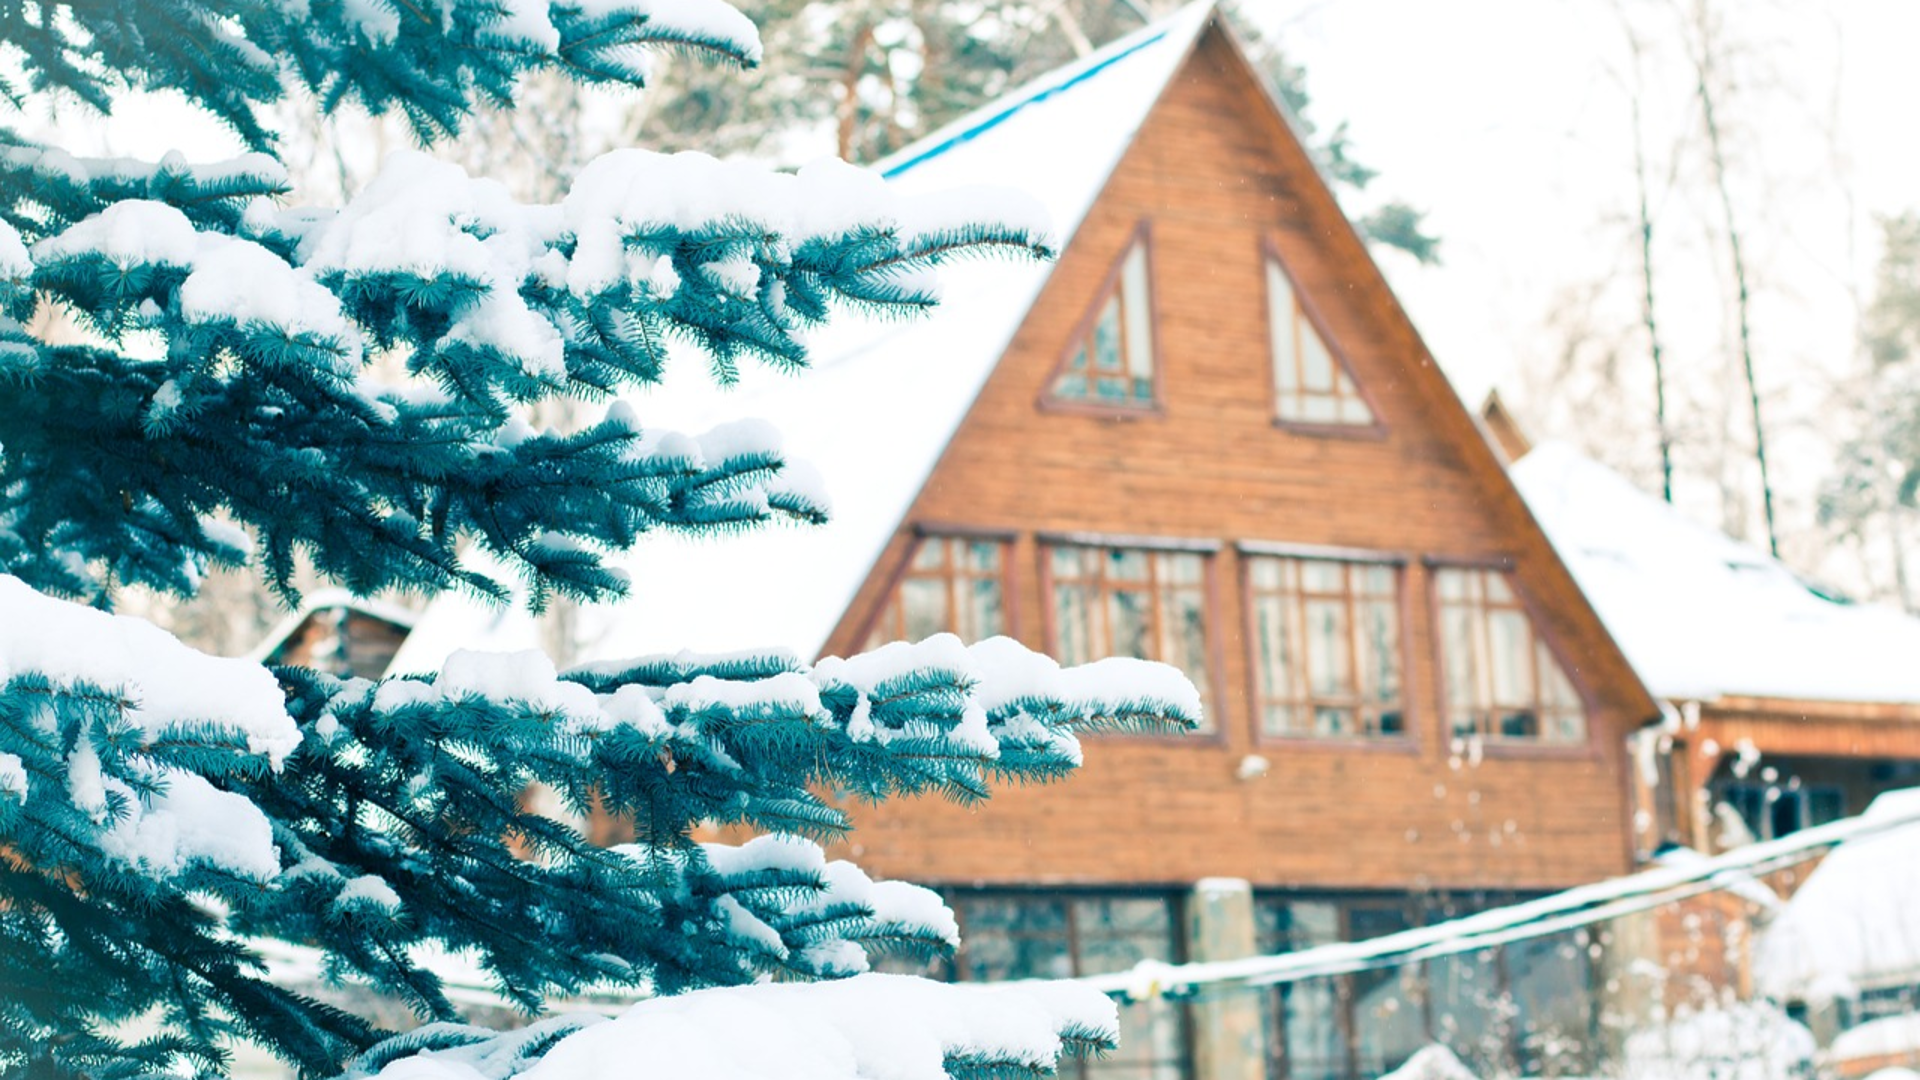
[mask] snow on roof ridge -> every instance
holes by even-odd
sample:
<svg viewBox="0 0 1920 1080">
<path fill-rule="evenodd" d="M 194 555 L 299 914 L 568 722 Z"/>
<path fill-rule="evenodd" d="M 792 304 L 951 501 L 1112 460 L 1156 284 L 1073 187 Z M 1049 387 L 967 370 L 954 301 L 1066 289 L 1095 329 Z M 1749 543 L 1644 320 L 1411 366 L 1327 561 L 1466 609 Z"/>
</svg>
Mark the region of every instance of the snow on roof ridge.
<svg viewBox="0 0 1920 1080">
<path fill-rule="evenodd" d="M 1177 32 L 1195 36 L 1216 7 L 1217 0 L 1196 0 L 1172 14 L 1118 39 L 1077 60 L 1044 73 L 952 121 L 873 164 L 872 168 L 890 180 L 998 126 L 1020 110 L 1048 99 L 1102 73 L 1107 68 Z"/>
</svg>

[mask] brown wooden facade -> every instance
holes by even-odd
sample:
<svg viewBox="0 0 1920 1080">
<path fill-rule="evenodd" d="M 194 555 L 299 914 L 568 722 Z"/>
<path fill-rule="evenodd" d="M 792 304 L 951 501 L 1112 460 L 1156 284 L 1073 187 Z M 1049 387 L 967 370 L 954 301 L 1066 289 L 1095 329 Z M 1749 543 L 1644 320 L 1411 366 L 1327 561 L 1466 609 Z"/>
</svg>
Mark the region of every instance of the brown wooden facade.
<svg viewBox="0 0 1920 1080">
<path fill-rule="evenodd" d="M 1063 786 L 1002 792 L 978 809 L 925 800 L 857 811 L 852 852 L 874 873 L 932 883 L 1166 885 L 1224 874 L 1279 889 L 1549 889 L 1622 873 L 1632 865 L 1625 733 L 1652 718 L 1655 707 L 1540 532 L 1467 409 L 1462 407 L 1308 157 L 1228 37 L 1211 27 L 1158 103 L 1059 261 L 1039 299 L 824 650 L 834 654 L 860 647 L 922 535 L 969 533 L 1010 538 L 1004 573 L 1007 631 L 1036 649 L 1053 650 L 1043 546 L 1057 537 L 1126 537 L 1128 545 L 1170 544 L 1206 552 L 1212 734 L 1177 737 L 1088 736 L 1085 766 Z M 1398 738 L 1263 738 L 1253 715 L 1244 553 L 1271 544 L 1361 551 L 1399 566 L 1406 733 Z M 1586 740 L 1573 746 L 1458 744 L 1444 730 L 1432 579 L 1437 565 L 1508 567 L 1536 626 L 1587 704 Z M 1149 245 L 1158 394 L 1153 409 L 1048 408 L 1045 392 L 1128 244 L 1143 235 Z M 1276 421 L 1264 257 L 1280 258 L 1305 309 L 1371 405 L 1372 426 L 1308 430 Z"/>
</svg>

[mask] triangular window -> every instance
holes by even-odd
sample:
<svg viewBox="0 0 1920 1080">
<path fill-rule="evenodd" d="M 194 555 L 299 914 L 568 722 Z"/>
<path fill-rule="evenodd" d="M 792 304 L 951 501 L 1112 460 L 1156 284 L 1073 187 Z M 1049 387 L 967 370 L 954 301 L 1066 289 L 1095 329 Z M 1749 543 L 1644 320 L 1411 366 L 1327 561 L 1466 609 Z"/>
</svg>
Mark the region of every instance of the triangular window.
<svg viewBox="0 0 1920 1080">
<path fill-rule="evenodd" d="M 1156 400 L 1156 381 L 1150 277 L 1144 230 L 1137 235 L 1116 267 L 1058 370 L 1048 390 L 1048 398 L 1057 402 L 1121 408 L 1152 408 Z"/>
<path fill-rule="evenodd" d="M 1329 348 L 1325 338 L 1302 305 L 1290 278 L 1277 259 L 1270 255 L 1265 260 L 1270 313 L 1270 326 L 1277 418 L 1284 423 L 1317 426 L 1373 427 L 1376 423 L 1376 415 L 1356 385 L 1346 363 Z"/>
</svg>

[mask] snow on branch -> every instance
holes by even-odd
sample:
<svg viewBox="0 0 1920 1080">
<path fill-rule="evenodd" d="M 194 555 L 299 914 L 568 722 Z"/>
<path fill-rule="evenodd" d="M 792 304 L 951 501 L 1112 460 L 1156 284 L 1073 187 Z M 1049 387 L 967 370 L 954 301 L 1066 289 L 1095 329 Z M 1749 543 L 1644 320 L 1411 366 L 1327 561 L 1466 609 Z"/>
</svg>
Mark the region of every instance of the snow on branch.
<svg viewBox="0 0 1920 1080">
<path fill-rule="evenodd" d="M 355 591 L 465 588 L 503 599 L 511 586 L 462 559 L 463 544 L 475 540 L 527 583 L 536 607 L 553 593 L 592 600 L 621 594 L 626 581 L 603 560 L 655 527 L 714 533 L 784 519 L 824 521 L 827 501 L 810 472 L 791 467 L 764 425 L 728 428 L 692 441 L 642 429 L 624 406 L 574 432 L 533 433 L 519 416 L 523 405 L 555 397 L 592 398 L 659 380 L 671 339 L 700 345 L 724 382 L 747 355 L 788 367 L 805 365 L 804 333 L 838 304 L 909 313 L 935 301 L 934 267 L 957 254 L 996 250 L 1046 254 L 1045 222 L 1030 202 L 1003 194 L 902 195 L 865 170 L 830 161 L 787 174 L 695 155 L 623 151 L 593 163 L 559 204 L 518 204 L 497 184 L 414 152 L 394 154 L 376 180 L 338 211 L 278 210 L 261 198 L 229 217 L 206 209 L 284 178 L 249 158 L 210 167 L 84 162 L 41 153 L 0 158 L 94 198 L 139 190 L 73 221 L 20 219 L 0 235 L 0 383 L 11 399 L 0 425 L 0 567 L 56 594 L 100 598 L 109 580 L 190 594 L 205 563 L 240 564 L 255 552 L 208 536 L 200 523 L 222 514 L 259 532 L 257 552 L 272 583 L 287 594 L 299 552 Z M 54 348 L 26 337 L 17 321 L 38 294 L 80 313 L 105 344 Z M 364 366 L 376 354 L 401 354 L 417 384 L 400 389 L 371 384 Z M 132 345 L 159 339 L 163 358 L 135 358 Z"/>
<path fill-rule="evenodd" d="M 719 0 L 300 0 L 296 2 L 214 4 L 201 0 L 161 0 L 121 7 L 49 0 L 45 4 L 0 6 L 0 38 L 15 46 L 17 72 L 0 81 L 0 88 L 16 99 L 26 92 L 66 91 L 101 112 L 112 112 L 117 92 L 127 87 L 175 91 L 215 115 L 255 148 L 269 149 L 277 139 L 263 123 L 263 108 L 284 99 L 289 84 L 303 86 L 329 111 L 353 100 L 375 115 L 398 111 L 427 143 L 459 132 L 480 101 L 509 102 L 522 74 L 553 69 L 578 82 L 644 86 L 649 76 L 648 47 L 678 48 L 735 65 L 754 66 L 762 58 L 758 31 L 739 11 Z"/>
<path fill-rule="evenodd" d="M 756 1080 L 773 1075 L 800 1080 L 950 1080 L 957 1077 L 1041 1078 L 1054 1075 L 1066 1059 L 1112 1047 L 1117 1040 L 1117 1013 L 1110 999 L 1068 983 L 1025 983 L 991 986 L 943 984 L 898 976 L 868 975 L 824 985 L 769 985 L 711 990 L 639 1003 L 617 1017 L 567 1016 L 505 1034 L 454 1025 L 435 1025 L 392 1041 L 356 1063 L 348 1078 L 491 1080 L 521 1075 L 553 1077 L 612 1075 L 640 1059 L 663 1075 L 720 1080 Z"/>
</svg>

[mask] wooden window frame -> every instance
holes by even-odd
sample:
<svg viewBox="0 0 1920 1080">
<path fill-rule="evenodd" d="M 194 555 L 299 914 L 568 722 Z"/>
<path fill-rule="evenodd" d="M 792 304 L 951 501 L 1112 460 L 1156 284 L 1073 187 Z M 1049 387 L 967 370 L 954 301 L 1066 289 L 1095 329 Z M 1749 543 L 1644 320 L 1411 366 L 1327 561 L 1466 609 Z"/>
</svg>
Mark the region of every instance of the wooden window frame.
<svg viewBox="0 0 1920 1080">
<path fill-rule="evenodd" d="M 1412 626 L 1408 566 L 1411 560 L 1403 553 L 1244 540 L 1235 545 L 1240 558 L 1244 632 L 1248 670 L 1248 701 L 1256 743 L 1297 747 L 1350 747 L 1403 752 L 1418 751 L 1420 715 L 1412 685 Z M 1359 733 L 1331 735 L 1274 733 L 1266 729 L 1265 706 L 1271 698 L 1264 691 L 1264 663 L 1259 650 L 1257 599 L 1253 578 L 1254 562 L 1260 559 L 1331 562 L 1355 566 L 1387 566 L 1394 571 L 1394 595 L 1392 609 L 1397 620 L 1395 654 L 1399 669 L 1401 732 L 1389 735 Z M 1344 581 L 1348 619 L 1350 660 L 1359 656 L 1354 644 L 1360 629 L 1355 614 L 1351 572 Z M 1313 708 L 1313 695 L 1292 704 Z M 1366 710 L 1356 691 L 1354 710 L 1358 713 Z M 1353 682 L 1358 683 L 1357 668 Z"/>
<path fill-rule="evenodd" d="M 1072 979 L 1082 977 L 1084 938 L 1091 936 L 1082 933 L 1078 902 L 1092 900 L 1154 900 L 1163 903 L 1168 914 L 1170 963 L 1178 964 L 1188 962 L 1187 917 L 1188 897 L 1180 890 L 1144 886 L 1094 887 L 973 886 L 964 888 L 940 887 L 943 902 L 953 911 L 963 944 L 969 939 L 965 899 L 1054 902 L 1064 908 L 1064 930 Z M 1181 1072 L 1192 1076 L 1197 1036 L 1191 1011 L 1170 997 L 1166 1002 L 1178 1010 L 1176 1015 L 1182 1051 Z M 1061 1059 L 1060 1077 L 1075 1080 L 1091 1080 L 1111 1073 L 1091 1067 L 1092 1058 Z M 969 983 L 957 952 L 947 961 L 948 983 Z M 1044 940 L 1046 935 L 1029 934 L 1015 936 Z"/>
<path fill-rule="evenodd" d="M 1074 532 L 1045 532 L 1036 534 L 1043 634 L 1048 654 L 1060 661 L 1060 621 L 1056 607 L 1052 554 L 1059 548 L 1068 547 L 1101 551 L 1120 550 L 1139 551 L 1150 556 L 1162 554 L 1194 554 L 1202 559 L 1201 583 L 1203 651 L 1208 668 L 1203 695 L 1208 727 L 1204 730 L 1168 735 L 1139 732 L 1103 733 L 1102 739 L 1133 738 L 1161 741 L 1175 737 L 1192 744 L 1225 744 L 1229 716 L 1222 688 L 1223 660 L 1219 616 L 1218 554 L 1223 546 L 1216 540 Z M 1146 587 L 1151 599 L 1151 631 L 1157 642 L 1161 633 L 1161 599 L 1156 560 L 1148 558 L 1149 576 Z M 1104 602 L 1100 605 L 1102 622 L 1106 619 Z M 1103 577 L 1100 596 L 1106 595 Z"/>
<path fill-rule="evenodd" d="M 1450 745 L 1463 738 L 1477 738 L 1479 752 L 1489 756 L 1583 758 L 1599 758 L 1598 732 L 1599 702 L 1574 675 L 1577 668 L 1569 664 L 1555 632 L 1519 578 L 1516 561 L 1505 555 L 1488 556 L 1424 556 L 1421 561 L 1427 572 L 1428 612 L 1440 735 Z M 1536 647 L 1545 649 L 1567 680 L 1582 708 L 1582 738 L 1568 741 L 1503 737 L 1476 730 L 1470 737 L 1453 732 L 1447 668 L 1447 641 L 1439 579 L 1444 571 L 1463 571 L 1502 574 L 1514 599 L 1511 608 L 1523 614 Z M 1536 670 L 1534 690 L 1537 697 L 1540 687 Z"/>
<path fill-rule="evenodd" d="M 1267 335 L 1266 343 L 1270 406 L 1275 427 L 1304 436 L 1376 440 L 1384 440 L 1389 432 L 1378 403 L 1357 374 L 1349 357 L 1330 328 L 1318 304 L 1301 285 L 1300 280 L 1281 255 L 1271 236 L 1263 236 L 1260 241 L 1262 279 L 1261 288 L 1265 298 Z M 1276 303 L 1266 280 L 1267 265 L 1275 266 L 1288 281 L 1295 307 L 1310 329 L 1317 333 L 1329 356 L 1354 387 L 1355 393 L 1368 409 L 1373 420 L 1365 424 L 1297 420 L 1280 415 L 1281 392 L 1272 347 Z"/>
<path fill-rule="evenodd" d="M 1164 353 L 1160 328 L 1161 321 L 1154 267 L 1155 257 L 1150 220 L 1142 219 L 1133 229 L 1105 275 L 1089 306 L 1068 336 L 1066 344 L 1045 379 L 1036 405 L 1041 412 L 1088 415 L 1109 419 L 1135 419 L 1164 416 Z M 1126 263 L 1137 247 L 1142 253 L 1146 267 L 1146 312 L 1148 324 L 1148 346 L 1152 360 L 1152 396 L 1150 401 L 1128 404 L 1090 397 L 1082 399 L 1057 395 L 1053 389 L 1068 370 L 1076 354 L 1088 343 L 1108 301 L 1123 289 Z M 1123 296 L 1123 330 L 1125 323 Z"/>
<path fill-rule="evenodd" d="M 953 613 L 957 611 L 956 583 L 960 580 L 997 580 L 1000 591 L 1001 619 L 1000 636 L 1017 636 L 1017 615 L 1011 583 L 1011 569 L 1016 548 L 1017 534 L 1011 531 L 964 526 L 915 525 L 902 554 L 891 570 L 876 603 L 861 624 L 852 651 L 856 653 L 869 651 L 889 642 L 905 640 L 904 633 L 876 643 L 874 639 L 892 612 L 899 610 L 900 625 L 904 629 L 904 608 L 900 607 L 905 581 L 915 577 L 944 577 L 947 586 L 948 626 L 944 632 L 957 633 L 951 626 Z M 915 563 L 925 544 L 930 543 L 992 543 L 1000 548 L 999 571 L 994 576 L 966 572 L 955 574 L 950 555 L 941 575 L 915 574 Z"/>
<path fill-rule="evenodd" d="M 1256 929 L 1261 924 L 1257 909 L 1306 902 L 1332 906 L 1340 942 L 1354 942 L 1356 912 L 1400 910 L 1409 929 L 1418 929 L 1459 915 L 1437 913 L 1432 902 L 1439 894 L 1398 893 L 1256 889 L 1254 896 Z M 1428 1042 L 1438 1042 L 1443 1036 L 1432 965 L 1437 961 L 1468 957 L 1483 958 L 1497 995 L 1510 999 L 1516 980 L 1511 949 L 1526 943 L 1510 940 L 1452 956 L 1432 957 L 1389 968 L 1406 981 L 1411 968 L 1410 1004 L 1415 1005 Z M 1374 1073 L 1360 1068 L 1360 1023 L 1355 979 L 1366 972 L 1346 972 L 1318 977 L 1332 990 L 1333 1023 L 1341 1041 L 1341 1062 L 1344 1080 L 1363 1080 Z M 1281 1029 L 1278 1043 L 1268 1042 L 1262 1066 L 1264 1080 L 1281 1080 L 1292 1077 L 1292 1048 Z M 1591 1023 L 1597 1018 L 1606 997 L 1602 967 L 1588 956 L 1583 963 L 1588 981 L 1575 989 L 1587 998 Z M 1518 1062 L 1527 1056 L 1522 1030 L 1516 1025 L 1504 1034 L 1502 1052 Z M 1261 1005 L 1269 1025 L 1281 1026 L 1276 1007 L 1285 988 L 1271 985 Z M 1536 899 L 1540 894 L 1521 889 L 1504 897 L 1489 897 L 1481 910 Z M 1577 936 L 1588 932 L 1583 928 L 1570 928 L 1559 933 Z M 1273 943 L 1261 941 L 1258 948 L 1268 952 Z M 1598 1053 L 1590 1044 L 1587 1054 Z"/>
</svg>

